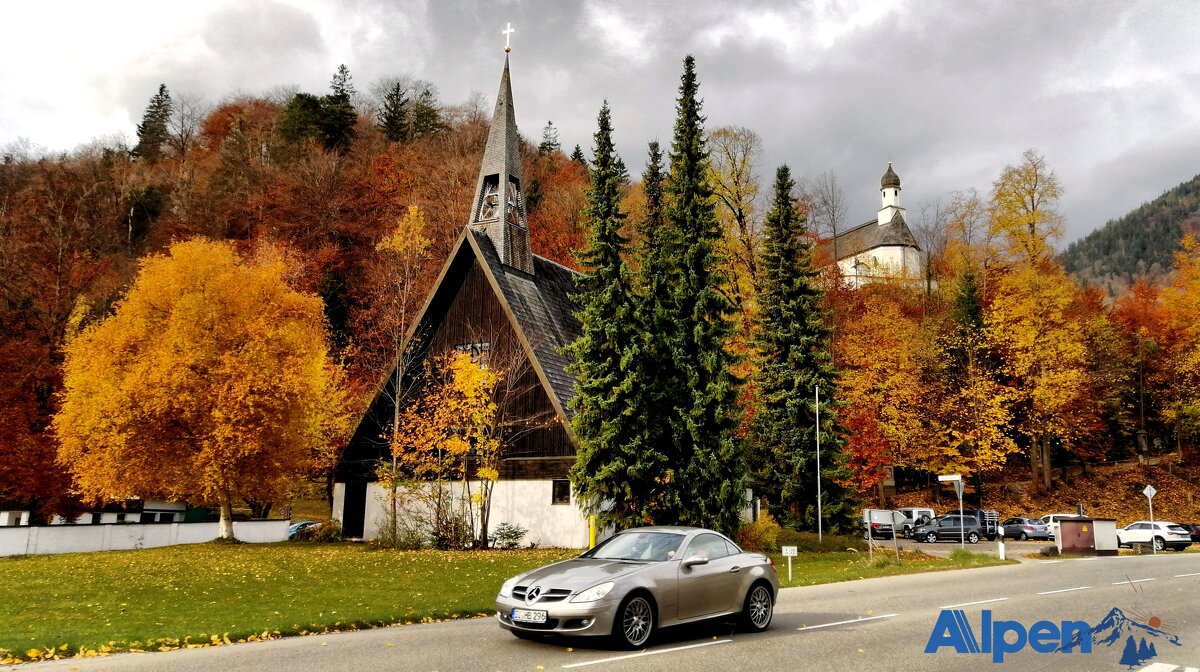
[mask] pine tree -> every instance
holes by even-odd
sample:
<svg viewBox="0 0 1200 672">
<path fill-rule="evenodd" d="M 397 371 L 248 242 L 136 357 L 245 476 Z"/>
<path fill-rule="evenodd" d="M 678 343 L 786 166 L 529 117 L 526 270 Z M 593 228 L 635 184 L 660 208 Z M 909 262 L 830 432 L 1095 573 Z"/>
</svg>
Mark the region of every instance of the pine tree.
<svg viewBox="0 0 1200 672">
<path fill-rule="evenodd" d="M 409 137 L 415 138 L 436 133 L 444 128 L 440 110 L 437 101 L 437 94 L 432 84 L 422 83 L 413 101 L 409 122 Z"/>
<path fill-rule="evenodd" d="M 1141 660 L 1138 654 L 1137 648 L 1133 636 L 1129 635 L 1121 657 L 1118 664 L 1126 665 L 1131 669 L 1135 667 Z"/>
<path fill-rule="evenodd" d="M 667 199 L 666 219 L 679 243 L 670 259 L 678 267 L 678 278 L 672 289 L 670 308 L 675 369 L 684 385 L 677 393 L 678 412 L 672 428 L 679 460 L 677 464 L 681 508 L 676 522 L 713 528 L 733 535 L 740 524 L 740 512 L 744 507 L 745 463 L 740 444 L 733 435 L 739 421 L 738 382 L 730 368 L 737 358 L 726 348 L 734 333 L 733 306 L 718 290 L 721 281 L 718 275 L 721 232 L 714 210 L 708 167 L 708 158 L 693 56 L 685 58 L 665 192 Z"/>
<path fill-rule="evenodd" d="M 149 163 L 154 163 L 162 158 L 163 150 L 170 137 L 168 125 L 172 111 L 172 99 L 165 84 L 160 84 L 159 90 L 151 99 L 144 113 L 142 123 L 137 126 L 138 143 L 131 151 L 131 155 L 143 159 Z"/>
<path fill-rule="evenodd" d="M 557 152 L 561 150 L 558 131 L 554 126 L 552 121 L 548 121 L 543 130 L 541 142 L 538 147 L 538 155 L 543 156 Z M 618 156 L 617 161 L 621 161 Z"/>
<path fill-rule="evenodd" d="M 398 81 L 385 93 L 378 123 L 379 130 L 392 142 L 402 142 L 408 140 L 409 130 L 409 112 L 410 102 L 402 85 Z"/>
<path fill-rule="evenodd" d="M 580 145 L 576 144 L 570 158 L 577 163 L 582 166 L 585 170 L 589 170 L 589 164 L 581 149 Z"/>
<path fill-rule="evenodd" d="M 1138 648 L 1138 653 L 1139 663 L 1144 662 L 1152 658 L 1153 656 L 1150 651 L 1149 647 L 1145 638 L 1141 638 L 1139 647 Z"/>
<path fill-rule="evenodd" d="M 820 388 L 822 527 L 850 529 L 854 508 L 848 491 L 839 484 L 846 476 L 833 399 L 836 394 L 836 373 L 828 348 L 831 331 L 822 307 L 823 291 L 818 283 L 819 271 L 814 267 L 812 242 L 803 218 L 797 213 L 791 197 L 795 184 L 786 165 L 777 170 L 771 209 L 766 219 L 760 274 L 758 333 L 754 342 L 756 372 L 753 376 L 759 404 L 750 435 L 757 490 L 768 498 L 769 506 L 789 524 L 817 528 L 816 436 L 815 389 Z"/>
<path fill-rule="evenodd" d="M 579 279 L 579 293 L 574 297 L 580 307 L 581 337 L 567 349 L 573 360 L 570 370 L 576 377 L 576 395 L 571 404 L 575 412 L 572 423 L 580 442 L 577 461 L 570 473 L 580 499 L 596 504 L 599 523 L 621 529 L 652 521 L 652 491 L 664 459 L 655 446 L 644 443 L 641 428 L 646 416 L 636 407 L 643 375 L 636 365 L 640 328 L 636 319 L 636 305 L 631 273 L 623 259 L 629 242 L 621 233 L 625 215 L 620 209 L 620 186 L 616 170 L 609 108 L 606 102 L 599 113 L 595 144 L 595 164 L 584 214 L 589 230 L 587 245 L 577 257 L 590 274 Z M 611 506 L 598 507 L 601 502 L 611 502 Z"/>
<path fill-rule="evenodd" d="M 326 149 L 342 151 L 346 151 L 354 137 L 357 114 L 352 102 L 352 97 L 355 92 L 351 80 L 351 76 L 346 66 L 342 63 L 332 77 L 330 87 L 331 93 L 322 98 L 320 128 Z"/>
</svg>

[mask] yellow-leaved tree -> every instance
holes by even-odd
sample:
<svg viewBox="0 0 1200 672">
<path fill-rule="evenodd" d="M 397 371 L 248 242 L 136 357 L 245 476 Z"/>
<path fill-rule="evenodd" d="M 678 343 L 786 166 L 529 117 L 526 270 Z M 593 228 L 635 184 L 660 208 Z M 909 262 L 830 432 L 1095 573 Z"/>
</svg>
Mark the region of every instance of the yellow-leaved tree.
<svg viewBox="0 0 1200 672">
<path fill-rule="evenodd" d="M 394 455 L 404 470 L 431 489 L 429 500 L 430 525 L 435 546 L 461 549 L 468 533 L 455 525 L 454 502 L 449 487 L 455 480 L 461 480 L 465 496 L 462 500 L 478 508 L 480 533 L 476 543 L 486 547 L 492 487 L 498 479 L 502 445 L 497 419 L 498 407 L 495 397 L 496 389 L 503 376 L 502 372 L 479 365 L 468 353 L 458 352 L 429 359 L 423 389 L 399 414 L 391 442 Z M 472 496 L 468 479 L 472 476 L 479 480 L 481 491 Z"/>
<path fill-rule="evenodd" d="M 234 500 L 272 501 L 296 476 L 331 469 L 336 458 L 334 447 L 345 435 L 349 422 L 341 369 L 331 361 L 321 299 L 288 286 L 297 268 L 279 251 L 266 246 L 251 256 L 240 255 L 231 244 L 197 239 L 172 245 L 168 253 L 144 258 L 131 288 L 106 319 L 87 328 L 67 345 L 62 406 L 53 423 L 60 443 L 59 460 L 69 469 L 82 496 L 94 502 L 143 496 L 219 504 L 221 538 L 233 539 L 231 510 Z"/>
</svg>

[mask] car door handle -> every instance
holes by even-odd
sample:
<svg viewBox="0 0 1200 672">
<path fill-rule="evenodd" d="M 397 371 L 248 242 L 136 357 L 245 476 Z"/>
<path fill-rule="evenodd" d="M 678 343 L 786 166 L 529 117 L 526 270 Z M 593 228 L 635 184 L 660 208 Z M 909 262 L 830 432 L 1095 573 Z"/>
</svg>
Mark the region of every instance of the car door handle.
<svg viewBox="0 0 1200 672">
<path fill-rule="evenodd" d="M 729 573 L 734 574 L 738 573 L 740 571 L 740 567 L 738 566 L 733 566 L 729 571 Z"/>
</svg>

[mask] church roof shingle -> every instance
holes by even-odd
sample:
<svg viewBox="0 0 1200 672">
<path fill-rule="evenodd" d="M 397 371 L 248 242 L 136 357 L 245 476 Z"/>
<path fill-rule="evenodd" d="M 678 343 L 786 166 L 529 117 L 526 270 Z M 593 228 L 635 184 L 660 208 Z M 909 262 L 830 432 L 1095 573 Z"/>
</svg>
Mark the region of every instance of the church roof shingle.
<svg viewBox="0 0 1200 672">
<path fill-rule="evenodd" d="M 557 401 L 569 418 L 569 403 L 574 396 L 574 376 L 566 371 L 570 359 L 560 351 L 580 336 L 581 328 L 574 314 L 576 307 L 569 296 L 576 291 L 575 280 L 580 273 L 534 254 L 534 275 L 526 274 L 502 263 L 490 238 L 481 231 L 468 229 L 476 247 L 509 306 L 521 331 L 535 355 L 535 366 L 540 367 Z"/>
<path fill-rule="evenodd" d="M 897 213 L 889 224 L 881 225 L 872 220 L 837 235 L 837 261 L 880 247 L 889 246 L 905 246 L 921 249 L 900 213 Z M 821 244 L 822 251 L 833 257 L 833 241 L 826 241 Z"/>
</svg>

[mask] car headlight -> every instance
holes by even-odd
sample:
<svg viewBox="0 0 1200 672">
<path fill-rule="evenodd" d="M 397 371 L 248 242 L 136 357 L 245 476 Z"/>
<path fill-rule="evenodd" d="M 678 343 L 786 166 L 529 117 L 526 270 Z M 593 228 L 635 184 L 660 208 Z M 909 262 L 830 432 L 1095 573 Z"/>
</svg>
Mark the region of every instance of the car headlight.
<svg viewBox="0 0 1200 672">
<path fill-rule="evenodd" d="M 499 596 L 505 598 L 511 598 L 513 589 L 516 586 L 518 577 L 514 577 L 504 582 L 500 588 Z"/>
<path fill-rule="evenodd" d="M 581 592 L 570 600 L 572 602 L 594 602 L 604 597 L 611 591 L 614 586 L 614 582 L 606 582 L 589 588 Z"/>
</svg>

